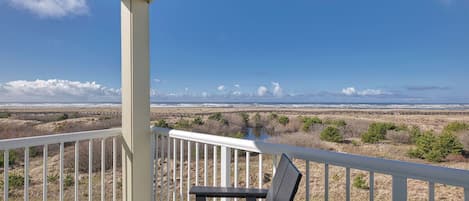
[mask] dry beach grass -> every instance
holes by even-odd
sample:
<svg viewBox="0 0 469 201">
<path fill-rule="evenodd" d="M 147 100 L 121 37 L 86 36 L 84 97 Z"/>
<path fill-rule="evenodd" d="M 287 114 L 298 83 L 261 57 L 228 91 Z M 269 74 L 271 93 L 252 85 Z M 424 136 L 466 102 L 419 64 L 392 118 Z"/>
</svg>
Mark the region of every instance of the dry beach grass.
<svg viewBox="0 0 469 201">
<path fill-rule="evenodd" d="M 439 163 L 434 163 L 423 160 L 408 157 L 407 152 L 415 145 L 409 144 L 409 133 L 398 131 L 390 131 L 386 140 L 375 144 L 360 143 L 360 135 L 367 130 L 371 122 L 392 122 L 398 125 L 402 124 L 417 126 L 423 130 L 433 130 L 440 133 L 444 126 L 451 122 L 469 122 L 469 115 L 460 114 L 443 111 L 437 114 L 431 114 L 432 111 L 415 111 L 405 114 L 401 111 L 379 111 L 369 110 L 361 111 L 351 110 L 267 108 L 152 108 L 152 121 L 164 119 L 171 124 L 175 124 L 182 119 L 192 122 L 195 117 L 201 117 L 204 121 L 204 125 L 197 125 L 187 129 L 194 131 L 228 136 L 258 123 L 263 124 L 266 129 L 274 132 L 268 141 L 306 147 L 384 158 L 422 163 L 469 170 L 469 162 L 467 158 L 454 157 Z M 1 108 L 0 112 L 8 111 L 12 114 L 9 118 L 0 118 L 0 139 L 33 136 L 78 131 L 102 129 L 120 126 L 120 115 L 117 108 Z M 314 125 L 306 132 L 302 131 L 302 122 L 299 116 L 316 116 L 323 120 L 344 120 L 347 124 L 341 130 L 346 142 L 342 143 L 325 142 L 320 139 L 320 132 L 324 129 L 325 125 Z M 31 157 L 31 183 L 30 192 L 31 200 L 38 200 L 42 198 L 42 147 L 35 148 L 36 155 Z M 330 200 L 344 200 L 345 186 L 345 168 L 331 166 L 330 173 Z M 311 163 L 311 176 L 310 180 L 311 200 L 321 200 L 324 193 L 324 164 Z M 80 192 L 81 199 L 87 197 L 87 188 L 88 142 L 80 142 Z M 385 175 L 375 174 L 375 200 L 390 200 L 391 187 L 391 178 Z M 463 200 L 463 192 L 461 188 L 442 185 L 436 185 L 436 200 Z M 100 150 L 100 142 L 95 142 L 93 161 L 94 181 L 93 196 L 97 201 L 100 197 Z M 428 184 L 422 181 L 408 180 L 409 200 L 427 200 Z M 106 143 L 106 198 L 110 200 L 111 190 L 111 145 L 109 139 Z M 58 145 L 51 145 L 49 149 L 49 164 L 50 175 L 57 175 L 58 153 Z M 72 175 L 74 164 L 73 158 L 74 154 L 73 144 L 67 144 L 65 148 L 65 160 L 66 175 Z M 272 174 L 272 161 L 271 156 L 265 154 L 264 159 L 263 173 L 264 187 L 268 187 Z M 258 155 L 251 155 L 250 169 L 251 186 L 257 186 Z M 17 154 L 17 159 L 11 170 L 14 174 L 23 175 L 22 154 L 24 150 L 15 150 Z M 245 185 L 245 162 L 244 153 L 240 153 L 238 170 L 240 186 Z M 352 187 L 352 200 L 367 200 L 369 195 L 367 189 Z M 272 111 L 279 115 L 285 115 L 291 120 L 285 125 L 268 119 Z M 49 189 L 50 199 L 56 201 L 58 194 L 58 181 L 51 181 Z M 465 131 L 456 134 L 466 149 L 469 150 L 469 132 Z M 23 188 L 12 188 L 10 200 L 22 200 Z M 218 121 L 208 119 L 209 116 L 220 111 L 229 124 L 222 124 Z M 365 182 L 364 187 L 368 186 L 368 173 L 352 169 L 352 180 L 360 174 Z M 73 198 L 73 187 L 66 187 L 65 194 L 67 200 Z M 303 173 L 305 170 L 305 162 L 301 160 L 294 160 L 296 164 Z M 212 181 L 213 163 L 209 157 L 209 185 Z M 305 200 L 305 189 L 301 187 L 296 200 Z M 246 113 L 251 117 L 247 123 L 239 114 Z M 192 157 L 191 168 L 193 178 L 195 174 L 194 157 Z M 261 117 L 257 121 L 252 120 L 256 113 Z M 68 114 L 68 119 L 61 119 L 62 114 Z M 199 172 L 203 172 L 202 162 L 199 166 Z M 171 171 L 169 184 L 173 186 Z M 165 167 L 167 161 L 158 162 Z M 188 173 L 186 163 L 184 172 Z M 4 172 L 0 168 L 0 177 Z M 179 182 L 179 171 L 176 178 Z M 305 178 L 300 185 L 304 186 Z M 162 186 L 166 186 L 166 179 Z M 187 186 L 183 186 L 185 191 Z"/>
</svg>

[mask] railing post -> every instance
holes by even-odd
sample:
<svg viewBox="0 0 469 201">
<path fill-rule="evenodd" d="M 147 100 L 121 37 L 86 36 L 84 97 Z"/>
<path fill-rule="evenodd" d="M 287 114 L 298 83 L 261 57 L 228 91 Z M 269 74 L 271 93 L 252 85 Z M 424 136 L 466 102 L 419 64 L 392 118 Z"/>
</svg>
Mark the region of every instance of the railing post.
<svg viewBox="0 0 469 201">
<path fill-rule="evenodd" d="M 122 97 L 122 132 L 123 140 L 122 151 L 123 201 L 144 201 L 151 200 L 152 186 L 151 163 L 152 165 L 151 154 L 150 106 L 150 74 L 149 51 L 149 14 L 148 10 L 149 4 L 149 0 L 121 0 L 121 33 Z"/>
<path fill-rule="evenodd" d="M 465 201 L 469 201 L 469 186 L 465 187 L 464 188 L 464 199 Z"/>
<path fill-rule="evenodd" d="M 407 179 L 406 177 L 396 176 L 393 175 L 392 178 L 392 200 L 395 201 L 403 201 L 407 200 Z"/>
<path fill-rule="evenodd" d="M 223 146 L 221 148 L 221 187 L 230 187 L 231 185 L 231 180 L 230 182 L 231 174 L 231 148 L 230 148 Z M 229 199 L 223 198 L 220 200 L 225 201 Z"/>
</svg>

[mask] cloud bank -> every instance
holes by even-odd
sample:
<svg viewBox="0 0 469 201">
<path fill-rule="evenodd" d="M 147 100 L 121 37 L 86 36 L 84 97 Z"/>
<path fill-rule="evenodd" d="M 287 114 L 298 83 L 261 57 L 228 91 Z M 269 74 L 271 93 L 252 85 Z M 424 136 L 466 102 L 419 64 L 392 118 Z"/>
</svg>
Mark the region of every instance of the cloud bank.
<svg viewBox="0 0 469 201">
<path fill-rule="evenodd" d="M 10 6 L 19 9 L 28 11 L 35 15 L 45 18 L 59 18 L 67 16 L 80 15 L 85 15 L 89 13 L 89 8 L 87 4 L 86 0 L 7 0 Z"/>
<path fill-rule="evenodd" d="M 358 90 L 354 88 L 356 87 L 350 87 L 342 89 L 341 93 L 347 96 L 374 96 L 387 95 L 391 95 L 391 93 L 378 89 L 370 89 Z"/>
<path fill-rule="evenodd" d="M 346 87 L 337 91 L 328 91 L 297 93 L 290 93 L 282 88 L 281 84 L 277 82 L 271 82 L 270 85 L 262 85 L 248 89 L 242 90 L 241 85 L 237 84 L 231 85 L 218 85 L 207 91 L 199 91 L 187 88 L 183 88 L 178 91 L 172 91 L 166 92 L 154 89 L 150 89 L 150 97 L 152 101 L 190 101 L 225 102 L 230 101 L 249 102 L 253 101 L 258 102 L 336 102 L 437 102 L 443 100 L 443 102 L 465 100 L 464 97 L 457 99 L 447 97 L 443 97 L 436 99 L 431 96 L 417 96 L 396 91 L 390 92 L 379 89 L 358 89 L 354 87 Z M 94 81 L 76 81 L 56 79 L 43 80 L 38 79 L 36 80 L 19 80 L 0 83 L 0 102 L 73 102 L 77 103 L 86 102 L 121 102 L 121 92 L 120 88 L 115 88 L 107 87 Z M 418 87 L 414 90 L 429 90 L 440 89 L 434 87 Z"/>
<path fill-rule="evenodd" d="M 50 101 L 54 102 L 67 101 L 88 101 L 111 100 L 120 100 L 120 89 L 108 88 L 94 82 L 85 82 L 54 79 L 50 79 L 48 80 L 36 80 L 32 81 L 22 80 L 11 81 L 0 85 L 0 101 Z"/>
</svg>

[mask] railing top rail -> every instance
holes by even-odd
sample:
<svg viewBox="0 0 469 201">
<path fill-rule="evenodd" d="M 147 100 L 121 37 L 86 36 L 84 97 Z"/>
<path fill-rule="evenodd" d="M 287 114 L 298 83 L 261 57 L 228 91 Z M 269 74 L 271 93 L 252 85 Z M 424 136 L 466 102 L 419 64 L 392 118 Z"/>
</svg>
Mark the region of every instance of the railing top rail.
<svg viewBox="0 0 469 201">
<path fill-rule="evenodd" d="M 386 174 L 427 181 L 438 183 L 458 186 L 469 187 L 469 171 L 465 170 L 415 163 L 363 156 L 327 151 L 315 149 L 299 147 L 289 145 L 269 143 L 258 141 L 249 140 L 226 137 L 178 130 L 173 130 L 161 128 L 153 128 L 153 133 L 180 139 L 214 145 L 249 151 L 270 154 L 278 154 L 285 153 L 292 157 L 300 159 L 340 166 Z"/>
<path fill-rule="evenodd" d="M 117 136 L 121 136 L 121 128 L 115 128 L 113 129 L 109 129 L 89 131 L 77 132 L 61 134 L 55 134 L 40 136 L 29 137 L 8 139 L 0 140 L 0 150 L 6 150 L 27 147 L 38 146 L 48 144 L 52 144 L 64 142 L 72 142 L 76 141 L 93 139 L 98 138 L 104 138 Z"/>
</svg>

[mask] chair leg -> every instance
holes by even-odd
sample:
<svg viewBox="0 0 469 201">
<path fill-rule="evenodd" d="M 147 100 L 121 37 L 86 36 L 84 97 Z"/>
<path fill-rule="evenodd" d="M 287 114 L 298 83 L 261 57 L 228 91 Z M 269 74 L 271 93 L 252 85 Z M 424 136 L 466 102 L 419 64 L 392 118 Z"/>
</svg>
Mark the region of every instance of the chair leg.
<svg viewBox="0 0 469 201">
<path fill-rule="evenodd" d="M 206 197 L 204 196 L 196 196 L 196 201 L 206 201 Z"/>
<path fill-rule="evenodd" d="M 254 197 L 246 197 L 246 201 L 256 201 L 256 198 Z"/>
</svg>

